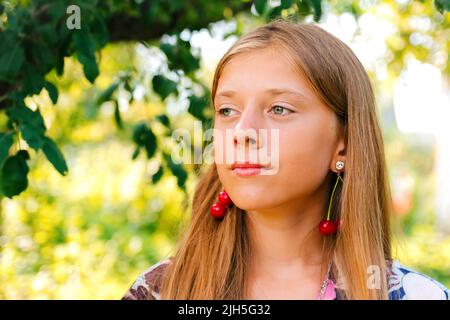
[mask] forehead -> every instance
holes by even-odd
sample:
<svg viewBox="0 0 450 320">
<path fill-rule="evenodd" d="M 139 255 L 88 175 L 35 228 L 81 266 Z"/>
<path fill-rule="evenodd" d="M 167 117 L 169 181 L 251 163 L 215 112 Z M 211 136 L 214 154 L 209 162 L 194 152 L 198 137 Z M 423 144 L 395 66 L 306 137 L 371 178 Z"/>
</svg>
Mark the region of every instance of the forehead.
<svg viewBox="0 0 450 320">
<path fill-rule="evenodd" d="M 262 49 L 254 49 L 246 52 L 240 53 L 230 59 L 223 69 L 218 82 L 217 93 L 229 90 L 248 93 L 255 92 L 266 91 L 273 88 L 282 87 L 290 88 L 294 90 L 299 90 L 306 94 L 311 94 L 308 81 L 302 74 L 301 70 L 295 64 L 288 54 L 277 49 L 268 48 Z"/>
</svg>

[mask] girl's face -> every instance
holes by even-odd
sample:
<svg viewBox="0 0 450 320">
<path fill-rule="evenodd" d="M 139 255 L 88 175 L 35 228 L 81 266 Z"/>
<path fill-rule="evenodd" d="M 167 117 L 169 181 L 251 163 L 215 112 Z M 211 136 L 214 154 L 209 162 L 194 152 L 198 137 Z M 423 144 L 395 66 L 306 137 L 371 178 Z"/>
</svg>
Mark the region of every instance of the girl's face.
<svg viewBox="0 0 450 320">
<path fill-rule="evenodd" d="M 220 77 L 214 99 L 215 115 L 214 155 L 219 177 L 223 186 L 237 207 L 246 210 L 260 210 L 278 207 L 286 203 L 296 203 L 308 199 L 324 186 L 326 177 L 330 170 L 336 171 L 334 165 L 337 160 L 345 160 L 340 151 L 345 148 L 337 118 L 334 112 L 323 103 L 310 86 L 307 81 L 295 68 L 285 55 L 275 49 L 267 48 L 239 54 L 231 59 L 224 68 Z M 268 166 L 255 175 L 255 170 L 232 169 L 232 165 L 235 161 L 241 164 L 246 161 Z M 225 161 L 224 153 L 234 151 L 231 161 Z M 231 134 L 231 140 L 226 138 L 227 132 Z M 258 134 L 267 131 L 259 135 L 252 135 L 252 130 Z M 260 155 L 268 155 L 267 159 Z M 251 137 L 257 140 L 245 139 Z"/>
</svg>

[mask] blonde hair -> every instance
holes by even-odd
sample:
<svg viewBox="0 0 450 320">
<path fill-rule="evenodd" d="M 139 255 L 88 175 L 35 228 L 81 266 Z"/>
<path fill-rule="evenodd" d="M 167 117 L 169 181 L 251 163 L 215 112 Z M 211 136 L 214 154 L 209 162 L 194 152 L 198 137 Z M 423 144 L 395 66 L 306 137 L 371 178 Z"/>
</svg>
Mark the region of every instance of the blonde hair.
<svg viewBox="0 0 450 320">
<path fill-rule="evenodd" d="M 337 38 L 316 25 L 279 21 L 273 21 L 241 37 L 224 55 L 217 66 L 212 85 L 212 98 L 214 98 L 221 73 L 231 59 L 240 53 L 271 47 L 280 49 L 297 65 L 299 70 L 325 104 L 335 112 L 344 131 L 346 146 L 346 168 L 344 182 L 335 196 L 334 218 L 338 217 L 343 221 L 341 229 L 336 236 L 327 239 L 325 255 L 331 259 L 333 274 L 338 277 L 343 285 L 343 290 L 339 290 L 340 297 L 346 299 L 388 299 L 387 276 L 381 276 L 379 289 L 371 289 L 368 285 L 368 268 L 375 265 L 382 275 L 386 275 L 391 255 L 389 214 L 391 202 L 384 155 L 383 141 L 377 118 L 374 94 L 366 71 L 351 49 Z M 250 254 L 245 211 L 233 205 L 222 222 L 210 217 L 209 210 L 222 188 L 214 163 L 202 173 L 194 195 L 191 218 L 187 231 L 166 271 L 161 291 L 161 299 L 243 299 L 246 291 L 245 277 L 248 258 Z"/>
</svg>

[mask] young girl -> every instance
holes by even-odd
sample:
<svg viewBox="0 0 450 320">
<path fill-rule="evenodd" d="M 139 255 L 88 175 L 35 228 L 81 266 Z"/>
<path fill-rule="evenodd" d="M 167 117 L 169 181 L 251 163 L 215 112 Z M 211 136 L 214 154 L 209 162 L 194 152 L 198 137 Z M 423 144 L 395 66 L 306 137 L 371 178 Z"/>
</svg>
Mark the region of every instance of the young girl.
<svg viewBox="0 0 450 320">
<path fill-rule="evenodd" d="M 390 212 L 390 195 L 381 133 L 377 118 L 375 100 L 369 79 L 361 63 L 347 45 L 318 26 L 280 21 L 274 21 L 243 36 L 231 47 L 218 64 L 212 85 L 212 99 L 215 110 L 214 127 L 214 163 L 203 172 L 194 196 L 189 227 L 174 256 L 167 258 L 152 266 L 137 279 L 122 299 L 449 299 L 450 293 L 443 285 L 428 277 L 405 267 L 391 257 Z M 226 162 L 219 156 L 230 150 L 240 155 Z M 269 155 L 262 160 L 259 156 L 261 150 Z M 268 131 L 264 138 L 258 133 Z M 231 139 L 225 138 L 231 129 Z"/>
</svg>

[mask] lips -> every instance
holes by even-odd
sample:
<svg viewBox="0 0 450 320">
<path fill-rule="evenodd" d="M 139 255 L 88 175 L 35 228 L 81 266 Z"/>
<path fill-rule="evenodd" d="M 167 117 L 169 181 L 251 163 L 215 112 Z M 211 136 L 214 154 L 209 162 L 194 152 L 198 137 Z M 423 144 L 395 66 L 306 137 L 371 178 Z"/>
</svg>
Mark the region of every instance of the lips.
<svg viewBox="0 0 450 320">
<path fill-rule="evenodd" d="M 261 168 L 265 167 L 264 165 L 251 163 L 247 162 L 245 163 L 234 163 L 231 167 L 232 171 L 233 170 L 237 168 L 245 169 L 256 168 Z"/>
<path fill-rule="evenodd" d="M 246 163 L 236 163 L 232 164 L 231 168 L 233 173 L 239 176 L 248 176 L 259 175 L 261 172 L 262 168 L 268 167 L 266 166 L 261 164 L 245 162 Z"/>
</svg>

